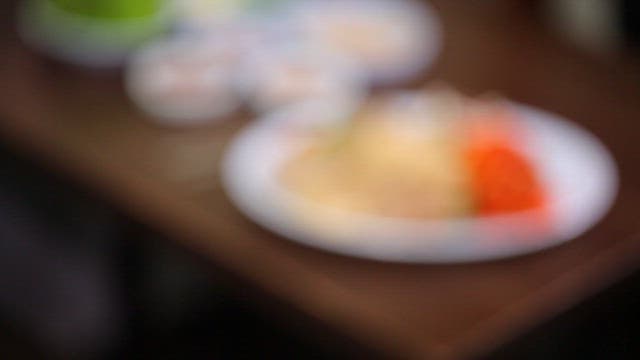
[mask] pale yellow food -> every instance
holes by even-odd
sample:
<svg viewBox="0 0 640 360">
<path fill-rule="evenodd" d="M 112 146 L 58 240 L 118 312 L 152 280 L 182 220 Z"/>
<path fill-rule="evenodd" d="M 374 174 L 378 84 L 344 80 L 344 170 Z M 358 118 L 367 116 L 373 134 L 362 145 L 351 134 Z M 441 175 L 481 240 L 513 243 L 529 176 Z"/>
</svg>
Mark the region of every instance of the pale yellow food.
<svg viewBox="0 0 640 360">
<path fill-rule="evenodd" d="M 449 126 L 420 119 L 403 118 L 415 115 L 371 108 L 345 128 L 337 129 L 317 138 L 302 152 L 291 159 L 285 166 L 281 174 L 281 180 L 288 190 L 308 200 L 331 207 L 361 213 L 390 217 L 427 219 L 464 216 L 471 212 L 468 178 L 454 130 Z"/>
</svg>

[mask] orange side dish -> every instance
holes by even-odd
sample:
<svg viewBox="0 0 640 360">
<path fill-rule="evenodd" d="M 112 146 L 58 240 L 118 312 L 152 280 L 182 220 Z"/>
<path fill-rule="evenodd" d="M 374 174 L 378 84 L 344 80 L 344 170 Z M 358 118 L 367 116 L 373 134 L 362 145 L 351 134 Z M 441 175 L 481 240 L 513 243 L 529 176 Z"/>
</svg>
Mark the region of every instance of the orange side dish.
<svg viewBox="0 0 640 360">
<path fill-rule="evenodd" d="M 519 134 L 503 113 L 497 113 L 491 118 L 479 118 L 471 120 L 468 133 L 469 137 L 465 152 L 470 169 L 471 184 L 477 206 L 476 210 L 479 215 L 492 215 L 529 210 L 543 209 L 545 205 L 544 191 L 532 165 L 525 156 L 518 151 L 512 144 L 519 139 Z"/>
</svg>

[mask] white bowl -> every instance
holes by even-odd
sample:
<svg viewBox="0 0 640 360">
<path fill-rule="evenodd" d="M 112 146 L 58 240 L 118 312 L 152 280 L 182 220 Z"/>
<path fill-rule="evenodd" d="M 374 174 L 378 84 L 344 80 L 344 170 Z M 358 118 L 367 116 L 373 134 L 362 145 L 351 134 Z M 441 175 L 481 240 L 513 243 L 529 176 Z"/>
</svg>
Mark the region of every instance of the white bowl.
<svg viewBox="0 0 640 360">
<path fill-rule="evenodd" d="M 215 38 L 195 36 L 178 36 L 155 41 L 140 49 L 132 58 L 128 65 L 126 73 L 126 90 L 135 104 L 151 116 L 153 120 L 164 125 L 187 126 L 204 124 L 214 122 L 234 112 L 240 105 L 241 101 L 235 87 L 235 73 L 237 69 L 237 55 L 233 44 L 222 42 Z"/>
</svg>

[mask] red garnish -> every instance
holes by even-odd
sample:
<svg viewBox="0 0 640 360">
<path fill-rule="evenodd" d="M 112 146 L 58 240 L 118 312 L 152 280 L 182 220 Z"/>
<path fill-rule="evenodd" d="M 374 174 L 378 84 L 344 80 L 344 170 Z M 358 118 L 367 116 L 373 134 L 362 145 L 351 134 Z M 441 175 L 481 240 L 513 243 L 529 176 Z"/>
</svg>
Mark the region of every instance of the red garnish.
<svg viewBox="0 0 640 360">
<path fill-rule="evenodd" d="M 512 122 L 507 119 L 505 114 L 501 112 L 490 118 L 485 113 L 483 118 L 474 119 L 470 121 L 468 144 L 466 148 L 466 156 L 471 172 L 471 182 L 477 205 L 477 211 L 482 215 L 490 215 L 539 209 L 543 208 L 545 204 L 544 192 L 533 167 L 529 160 L 512 145 L 521 140 L 522 134 L 516 130 Z"/>
</svg>

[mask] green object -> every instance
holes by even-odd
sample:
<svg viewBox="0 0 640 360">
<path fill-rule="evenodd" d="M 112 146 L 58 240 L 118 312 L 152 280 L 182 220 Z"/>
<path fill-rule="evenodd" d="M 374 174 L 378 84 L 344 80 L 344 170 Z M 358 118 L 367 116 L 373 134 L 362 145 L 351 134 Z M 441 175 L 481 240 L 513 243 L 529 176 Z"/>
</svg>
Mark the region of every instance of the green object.
<svg viewBox="0 0 640 360">
<path fill-rule="evenodd" d="M 28 0 L 23 0 L 20 12 L 20 35 L 30 45 L 56 58 L 80 65 L 103 67 L 122 65 L 130 53 L 149 40 L 163 33 L 169 26 L 171 18 L 167 0 Z M 100 7 L 94 4 L 109 4 L 113 4 L 106 13 L 94 10 Z M 145 12 L 150 11 L 152 3 L 159 7 L 150 14 L 141 16 Z M 68 6 L 75 6 L 73 11 L 62 7 L 63 2 Z M 90 16 L 80 10 L 87 12 L 95 12 Z M 91 4 L 96 6 L 89 10 Z M 147 7 L 140 6 L 147 3 Z"/>
<path fill-rule="evenodd" d="M 130 19 L 150 17 L 158 13 L 162 8 L 164 0 L 48 0 L 61 9 L 73 13 L 84 16 L 102 19 Z"/>
</svg>

